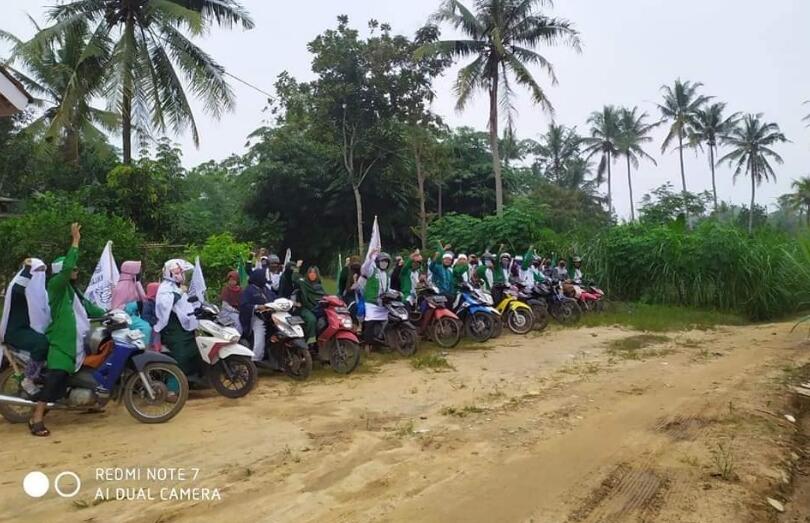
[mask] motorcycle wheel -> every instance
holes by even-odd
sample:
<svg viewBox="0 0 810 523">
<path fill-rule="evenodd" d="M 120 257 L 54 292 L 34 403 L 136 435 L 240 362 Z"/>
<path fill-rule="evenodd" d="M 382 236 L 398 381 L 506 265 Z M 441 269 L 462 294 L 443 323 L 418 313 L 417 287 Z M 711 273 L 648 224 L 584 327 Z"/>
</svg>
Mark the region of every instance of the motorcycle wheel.
<svg viewBox="0 0 810 523">
<path fill-rule="evenodd" d="M 467 316 L 465 323 L 465 328 L 467 336 L 477 342 L 484 342 L 493 337 L 494 325 L 499 319 L 492 315 L 481 312 L 477 312 Z"/>
<path fill-rule="evenodd" d="M 349 374 L 358 366 L 361 356 L 361 350 L 359 344 L 349 340 L 336 339 L 330 352 L 330 365 L 337 373 L 344 374 Z"/>
<path fill-rule="evenodd" d="M 462 330 L 462 325 L 460 321 L 451 317 L 444 317 L 434 322 L 431 326 L 430 337 L 436 344 L 443 348 L 453 348 L 458 344 L 461 338 Z"/>
<path fill-rule="evenodd" d="M 176 364 L 156 363 L 146 364 L 143 372 L 149 381 L 150 386 L 155 394 L 155 399 L 150 399 L 138 373 L 132 373 L 125 382 L 122 394 L 124 403 L 130 415 L 140 422 L 150 424 L 162 423 L 170 420 L 181 411 L 188 397 L 189 387 L 186 376 Z M 176 387 L 178 391 L 172 391 L 169 387 Z M 155 407 L 155 412 L 150 411 L 150 407 Z M 169 395 L 174 392 L 174 396 Z M 171 381 L 172 385 L 167 384 Z"/>
<path fill-rule="evenodd" d="M 220 394 L 228 398 L 234 399 L 242 397 L 248 394 L 255 387 L 257 380 L 257 369 L 255 364 L 249 357 L 243 356 L 231 356 L 223 360 L 219 360 L 215 365 L 208 367 L 207 371 L 209 380 L 214 389 Z M 228 370 L 229 368 L 231 376 L 229 376 Z"/>
<path fill-rule="evenodd" d="M 491 338 L 496 338 L 502 335 L 503 329 L 503 316 L 493 316 L 493 322 L 492 320 L 493 326 L 492 331 Z"/>
<path fill-rule="evenodd" d="M 534 318 L 530 309 L 520 307 L 508 311 L 506 318 L 506 322 L 509 330 L 518 335 L 524 335 L 531 331 L 534 323 Z"/>
<path fill-rule="evenodd" d="M 534 317 L 533 329 L 538 331 L 542 331 L 548 326 L 549 322 L 549 313 L 547 307 L 538 305 L 532 306 L 532 310 Z"/>
<path fill-rule="evenodd" d="M 600 299 L 594 302 L 594 311 L 598 313 L 604 313 L 607 307 L 607 304 L 604 299 Z"/>
<path fill-rule="evenodd" d="M 396 350 L 403 356 L 409 357 L 413 355 L 417 350 L 418 345 L 416 331 L 415 329 L 401 326 L 397 329 L 398 341 L 396 345 Z"/>
<path fill-rule="evenodd" d="M 555 319 L 563 324 L 571 324 L 576 323 L 581 319 L 582 311 L 578 303 L 573 300 L 567 300 L 556 305 L 556 314 Z"/>
<path fill-rule="evenodd" d="M 310 376 L 313 366 L 312 358 L 308 348 L 302 340 L 298 340 L 292 347 L 286 346 L 283 349 L 284 360 L 282 363 L 285 374 L 293 379 L 300 381 L 306 380 Z"/>
<path fill-rule="evenodd" d="M 0 394 L 17 397 L 25 397 L 21 384 L 21 379 L 15 375 L 13 368 L 8 367 L 0 375 Z M 9 405 L 7 404 L 0 404 L 0 415 L 10 423 L 24 423 L 28 421 L 33 411 L 33 407 Z"/>
</svg>

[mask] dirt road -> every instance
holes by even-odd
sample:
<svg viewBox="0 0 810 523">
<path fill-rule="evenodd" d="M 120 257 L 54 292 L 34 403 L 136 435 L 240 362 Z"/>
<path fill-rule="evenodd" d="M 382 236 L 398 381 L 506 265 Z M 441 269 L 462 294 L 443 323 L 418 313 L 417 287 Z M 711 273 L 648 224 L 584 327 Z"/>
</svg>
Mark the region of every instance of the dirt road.
<svg viewBox="0 0 810 523">
<path fill-rule="evenodd" d="M 790 324 L 766 324 L 638 338 L 639 333 L 615 328 L 556 330 L 538 336 L 506 336 L 486 347 L 449 351 L 451 369 L 414 369 L 406 360 L 374 358 L 360 373 L 340 378 L 324 370 L 308 383 L 297 384 L 275 375 L 262 377 L 259 387 L 246 399 L 233 402 L 207 393 L 190 399 L 185 410 L 168 425 L 138 425 L 121 407 L 104 414 L 55 414 L 50 419 L 53 437 L 42 440 L 27 435 L 24 427 L 0 423 L 0 521 L 310 521 L 623 522 L 774 522 L 779 515 L 766 503 L 766 496 L 785 503 L 799 521 L 806 521 L 795 504 L 790 505 L 794 471 L 804 457 L 795 444 L 800 421 L 798 405 L 788 402 L 787 383 L 799 380 L 802 365 L 810 362 L 810 349 L 803 334 L 790 332 Z M 69 500 L 50 492 L 40 499 L 29 499 L 19 486 L 26 473 L 39 469 L 52 478 L 65 469 L 80 475 L 81 491 Z M 787 420 L 784 414 L 799 417 L 799 424 Z"/>
</svg>

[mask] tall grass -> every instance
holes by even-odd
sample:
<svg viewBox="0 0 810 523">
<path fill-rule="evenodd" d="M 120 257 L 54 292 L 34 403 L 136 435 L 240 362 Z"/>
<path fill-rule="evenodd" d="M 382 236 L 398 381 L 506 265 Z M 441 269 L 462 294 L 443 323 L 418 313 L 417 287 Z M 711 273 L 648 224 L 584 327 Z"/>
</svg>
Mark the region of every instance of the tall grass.
<svg viewBox="0 0 810 523">
<path fill-rule="evenodd" d="M 769 319 L 795 311 L 810 304 L 810 237 L 795 239 L 773 232 L 762 232 L 752 237 L 737 228 L 712 222 L 705 222 L 691 232 L 676 224 L 668 226 L 625 225 L 605 231 L 584 249 L 587 263 L 586 271 L 605 287 L 611 297 L 628 301 L 682 305 L 740 313 L 753 320 Z"/>
</svg>

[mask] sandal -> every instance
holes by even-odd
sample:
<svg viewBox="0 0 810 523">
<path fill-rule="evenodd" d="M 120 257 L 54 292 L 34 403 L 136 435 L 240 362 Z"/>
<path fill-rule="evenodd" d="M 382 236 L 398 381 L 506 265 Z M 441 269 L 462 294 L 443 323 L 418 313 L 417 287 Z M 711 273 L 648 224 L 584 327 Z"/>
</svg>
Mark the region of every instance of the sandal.
<svg viewBox="0 0 810 523">
<path fill-rule="evenodd" d="M 38 422 L 34 423 L 29 418 L 28 424 L 29 430 L 32 435 L 39 437 L 46 437 L 50 436 L 50 432 L 45 426 L 43 421 Z"/>
</svg>

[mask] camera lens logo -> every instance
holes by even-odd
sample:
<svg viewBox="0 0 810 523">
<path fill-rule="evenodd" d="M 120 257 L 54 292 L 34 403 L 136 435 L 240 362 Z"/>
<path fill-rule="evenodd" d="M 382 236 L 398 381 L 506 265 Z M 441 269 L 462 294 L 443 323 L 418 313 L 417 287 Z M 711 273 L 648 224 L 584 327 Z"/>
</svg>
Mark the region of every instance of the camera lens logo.
<svg viewBox="0 0 810 523">
<path fill-rule="evenodd" d="M 60 497 L 67 498 L 71 498 L 78 494 L 81 488 L 81 481 L 78 475 L 71 471 L 63 471 L 56 476 L 53 483 L 54 490 Z M 47 493 L 50 487 L 50 481 L 47 475 L 40 471 L 32 471 L 25 476 L 22 484 L 24 492 L 29 496 L 35 498 L 41 498 Z"/>
</svg>

